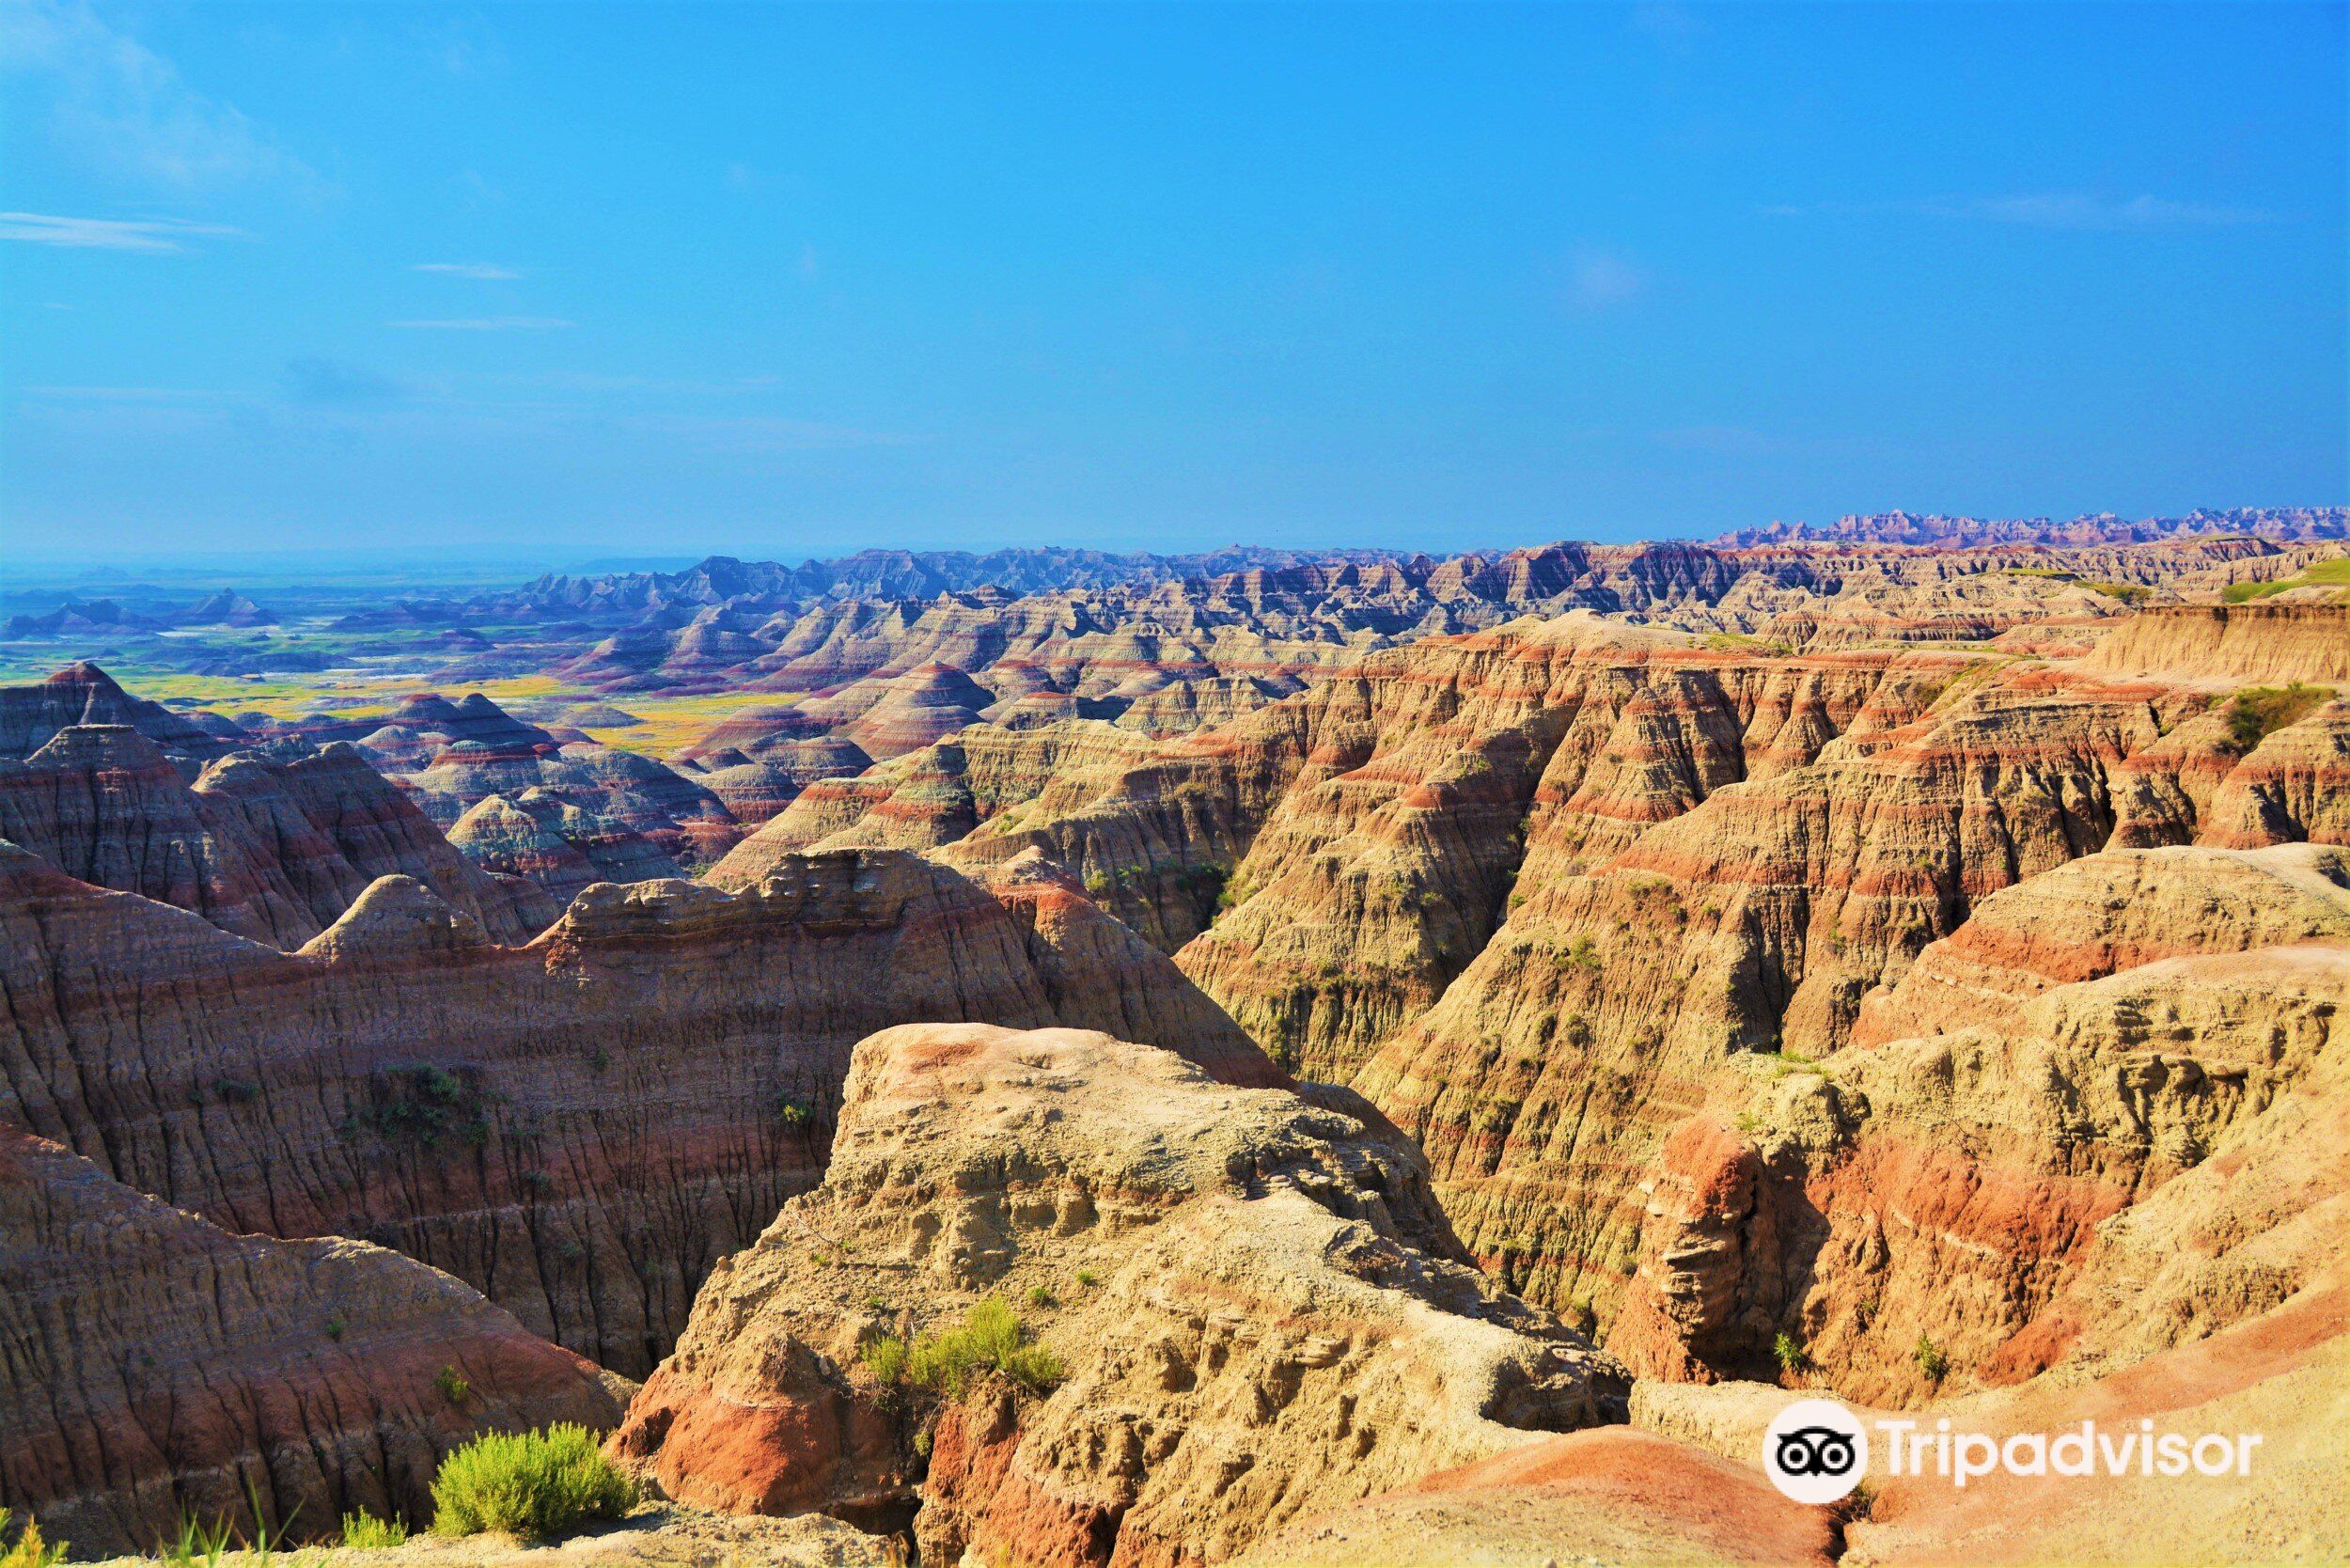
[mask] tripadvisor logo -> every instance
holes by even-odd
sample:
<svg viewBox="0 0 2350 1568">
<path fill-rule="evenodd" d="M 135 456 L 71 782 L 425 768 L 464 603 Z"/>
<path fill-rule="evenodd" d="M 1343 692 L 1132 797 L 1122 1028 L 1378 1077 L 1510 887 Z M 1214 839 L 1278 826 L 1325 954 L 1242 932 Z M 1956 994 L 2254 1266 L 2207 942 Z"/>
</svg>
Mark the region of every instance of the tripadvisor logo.
<svg viewBox="0 0 2350 1568">
<path fill-rule="evenodd" d="M 2001 1438 L 1986 1433 L 1954 1431 L 1950 1418 L 1940 1418 L 1929 1428 L 1918 1419 L 1881 1419 L 1872 1423 L 1883 1438 L 1884 1473 L 1890 1477 L 1940 1477 L 1962 1490 L 1971 1482 L 1992 1475 L 2082 1477 L 2097 1474 L 2168 1477 L 2248 1475 L 2261 1434 L 2159 1434 L 2151 1419 L 2117 1429 L 2101 1429 L 2093 1419 L 2059 1434 L 2017 1433 Z M 1826 1505 L 1851 1494 L 1868 1472 L 1872 1444 L 1860 1419 L 1837 1400 L 1798 1399 L 1782 1409 L 1764 1432 L 1762 1459 L 1766 1472 L 1780 1493 L 1798 1502 Z"/>
<path fill-rule="evenodd" d="M 1823 1505 L 1842 1499 L 1859 1484 L 1867 1468 L 1870 1442 L 1861 1422 L 1842 1404 L 1833 1400 L 1807 1399 L 1791 1403 L 1772 1420 L 1764 1435 L 1762 1458 L 1765 1470 L 1779 1492 L 1799 1502 Z"/>
</svg>

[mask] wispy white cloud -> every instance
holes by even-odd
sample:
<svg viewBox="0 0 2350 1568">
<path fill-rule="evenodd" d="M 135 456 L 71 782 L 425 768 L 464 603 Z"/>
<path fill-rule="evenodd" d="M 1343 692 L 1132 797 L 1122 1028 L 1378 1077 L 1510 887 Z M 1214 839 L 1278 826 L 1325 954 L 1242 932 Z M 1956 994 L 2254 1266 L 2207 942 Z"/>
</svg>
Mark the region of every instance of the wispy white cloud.
<svg viewBox="0 0 2350 1568">
<path fill-rule="evenodd" d="M 1585 248 L 1569 257 L 1564 286 L 1564 302 L 1579 311 L 1598 311 L 1628 303 L 1642 294 L 1648 284 L 1648 273 L 1629 257 L 1611 250 Z"/>
<path fill-rule="evenodd" d="M 485 281 L 520 279 L 524 274 L 520 271 L 487 262 L 435 262 L 415 264 L 412 270 L 423 273 L 441 274 Z"/>
<path fill-rule="evenodd" d="M 2174 200 L 2145 195 L 2120 200 L 2070 193 L 2028 195 L 1975 199 L 1954 203 L 1926 203 L 1919 209 L 1929 215 L 1965 218 L 2054 228 L 2113 229 L 2227 227 L 2273 221 L 2274 215 L 2261 210 Z"/>
<path fill-rule="evenodd" d="M 2245 226 L 2277 221 L 2277 214 L 2261 209 L 2185 201 L 2147 195 L 2123 198 L 2062 192 L 1988 196 L 1930 198 L 1889 202 L 1783 204 L 1761 208 L 1764 215 L 1783 217 L 1897 215 L 1990 223 L 2054 229 L 2094 231 L 2137 231 Z"/>
<path fill-rule="evenodd" d="M 478 318 L 399 320 L 388 322 L 389 326 L 400 329 L 464 331 L 554 330 L 573 328 L 577 323 L 567 319 L 544 317 L 499 316 Z"/>
<path fill-rule="evenodd" d="M 319 177 L 237 109 L 190 86 L 174 64 L 130 35 L 103 23 L 85 0 L 8 0 L 0 6 L 0 74 L 11 80 L 10 95 L 57 145 L 92 168 L 132 183 L 185 191 L 216 189 L 265 179 L 280 179 L 316 187 Z"/>
<path fill-rule="evenodd" d="M 11 212 L 0 213 L 0 239 L 60 247 L 159 253 L 186 251 L 188 240 L 206 238 L 247 238 L 243 230 L 228 226 L 173 219 L 115 220 Z"/>
</svg>

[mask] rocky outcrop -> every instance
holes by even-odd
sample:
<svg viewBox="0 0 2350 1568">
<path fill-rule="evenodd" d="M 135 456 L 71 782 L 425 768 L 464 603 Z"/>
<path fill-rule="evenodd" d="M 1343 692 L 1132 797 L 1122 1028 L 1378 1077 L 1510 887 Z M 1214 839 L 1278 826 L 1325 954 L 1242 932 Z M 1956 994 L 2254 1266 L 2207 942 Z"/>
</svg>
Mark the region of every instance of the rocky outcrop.
<svg viewBox="0 0 2350 1568">
<path fill-rule="evenodd" d="M 79 662 L 61 668 L 35 685 L 0 688 L 0 759 L 24 760 L 49 744 L 61 730 L 77 727 L 121 727 L 134 729 L 166 753 L 197 761 L 226 753 L 233 744 L 193 720 L 153 702 L 131 696 L 93 663 Z"/>
<path fill-rule="evenodd" d="M 1675 1183 L 1738 1191 L 1735 1169 L 1661 1167 L 1668 1140 L 1761 1052 L 1823 1056 L 1844 1045 L 1871 989 L 1895 983 L 1927 944 L 1959 930 L 1987 896 L 2104 847 L 2129 812 L 2142 841 L 2182 842 L 2208 827 L 2190 817 L 2196 793 L 2214 801 L 2232 776 L 2203 732 L 2208 693 L 2157 682 L 2120 682 L 2028 662 L 1889 670 L 1857 710 L 1847 698 L 1797 726 L 1788 763 L 1754 760 L 1761 730 L 1748 735 L 1749 776 L 1706 789 L 1686 744 L 1629 752 L 1640 769 L 1606 768 L 1535 801 L 1509 917 L 1434 1005 L 1378 1046 L 1353 1081 L 1427 1147 L 1449 1209 L 1472 1250 L 1521 1290 L 1558 1308 L 1587 1302 L 1605 1321 L 1636 1265 L 1650 1207 L 1680 1205 Z M 2294 746 L 2315 713 L 2280 729 L 2262 745 Z M 1769 662 L 1775 681 L 1795 674 L 1785 660 Z"/>
<path fill-rule="evenodd" d="M 2318 604 L 2255 604 L 2155 606 L 2138 613 L 2104 636 L 2085 662 L 2093 668 L 2278 684 L 2299 681 L 2333 685 L 2350 684 L 2350 607 Z"/>
<path fill-rule="evenodd" d="M 0 760 L 0 835 L 80 879 L 191 909 L 229 932 L 283 947 L 296 947 L 329 925 L 370 881 L 381 875 L 415 875 L 506 940 L 523 940 L 552 920 L 556 907 L 528 885 L 498 880 L 467 863 L 419 811 L 345 745 L 282 763 L 242 750 L 206 764 L 191 785 L 167 755 L 143 732 L 125 724 L 63 728 L 21 763 Z"/>
<path fill-rule="evenodd" d="M 1246 898 L 1178 960 L 1277 1057 L 1306 1075 L 1347 1080 L 1379 1044 L 1433 1006 L 1536 886 L 1615 854 L 1658 821 L 1681 815 L 1727 785 L 1803 766 L 1843 729 L 1896 723 L 1965 666 L 1929 655 L 1834 655 L 1793 661 L 1711 651 L 1680 638 L 1573 618 L 1421 647 L 1371 663 L 1274 711 L 1308 727 L 1310 758 L 1251 841 L 1231 880 Z"/>
<path fill-rule="evenodd" d="M 483 870 L 523 880 L 563 903 L 595 882 L 629 883 L 682 877 L 681 868 L 650 841 L 617 821 L 578 806 L 562 792 L 535 786 L 510 797 L 491 793 L 470 807 L 448 830 L 448 842 Z"/>
<path fill-rule="evenodd" d="M 1864 1009 L 1852 1046 L 1817 1064 L 1784 1065 L 1716 1098 L 1666 1141 L 1653 1182 L 1634 1283 L 1607 1341 L 1639 1370 L 1700 1379 L 1768 1368 L 1780 1334 L 1841 1393 L 1879 1403 L 1903 1403 L 2066 1367 L 2077 1377 L 2126 1365 L 2275 1307 L 2316 1280 L 2350 1212 L 2350 1136 L 2338 1097 L 2350 985 L 2350 863 L 2339 850 L 2296 845 L 2251 852 L 2175 849 L 2106 852 L 2027 881 L 1995 897 Z"/>
<path fill-rule="evenodd" d="M 764 1513 L 814 1507 L 870 1516 L 911 1506 L 924 1560 L 1167 1564 L 1227 1558 L 1300 1514 L 1621 1415 L 1623 1386 L 1605 1357 L 1459 1262 L 1416 1152 L 1351 1096 L 1222 1087 L 1169 1053 L 1097 1034 L 921 1026 L 883 1032 L 857 1047 L 831 1168 L 822 1187 L 789 1204 L 759 1242 L 715 1272 L 677 1350 L 641 1392 L 610 1447 L 687 1501 Z M 998 1375 L 941 1394 L 877 1377 L 872 1344 L 946 1325 L 987 1295 L 1013 1304 L 1054 1363 L 1023 1386 Z"/>
<path fill-rule="evenodd" d="M 0 870 L 0 1118 L 69 1145 L 123 1182 L 236 1229 L 286 1236 L 346 1233 L 387 1244 L 471 1281 L 535 1331 L 622 1372 L 643 1372 L 667 1349 L 704 1274 L 818 1177 L 852 1043 L 873 1029 L 913 1019 L 975 1019 L 1026 1026 L 1117 1022 L 1246 1082 L 1272 1073 L 1238 1030 L 1167 964 L 1055 883 L 1011 878 L 1003 902 L 956 873 L 905 855 L 854 852 L 782 859 L 739 894 L 681 882 L 592 886 L 529 946 L 500 948 L 416 880 L 383 880 L 297 955 L 240 939 L 169 906 L 86 886 L 11 848 Z"/>
<path fill-rule="evenodd" d="M 337 1238 L 293 1241 L 234 1234 L 122 1185 L 59 1146 L 0 1124 L 0 1495 L 85 1558 L 152 1550 L 189 1515 L 250 1527 L 252 1508 L 297 1539 L 333 1534 L 346 1510 L 430 1519 L 430 1482 L 442 1454 L 478 1433 L 575 1420 L 601 1431 L 616 1423 L 626 1392 L 579 1356 L 531 1336 L 509 1314 L 448 1276 L 377 1247 Z"/>
</svg>

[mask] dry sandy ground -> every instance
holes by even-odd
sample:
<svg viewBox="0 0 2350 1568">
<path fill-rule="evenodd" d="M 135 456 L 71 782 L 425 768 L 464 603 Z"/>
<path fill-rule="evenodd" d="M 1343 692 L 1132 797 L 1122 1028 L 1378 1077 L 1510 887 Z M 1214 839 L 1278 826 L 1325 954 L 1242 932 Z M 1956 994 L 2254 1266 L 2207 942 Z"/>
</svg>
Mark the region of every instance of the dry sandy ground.
<svg viewBox="0 0 2350 1568">
<path fill-rule="evenodd" d="M 642 1507 L 627 1519 L 543 1545 L 525 1545 L 504 1536 L 478 1536 L 451 1542 L 422 1535 L 399 1547 L 371 1550 L 311 1547 L 284 1550 L 268 1559 L 248 1551 L 225 1554 L 217 1568 L 731 1568 L 774 1565 L 777 1568 L 898 1568 L 902 1561 L 893 1540 L 864 1534 L 828 1516 L 811 1514 L 786 1518 L 727 1515 L 668 1503 Z M 154 1568 L 155 1559 L 120 1558 L 102 1568 Z"/>
</svg>

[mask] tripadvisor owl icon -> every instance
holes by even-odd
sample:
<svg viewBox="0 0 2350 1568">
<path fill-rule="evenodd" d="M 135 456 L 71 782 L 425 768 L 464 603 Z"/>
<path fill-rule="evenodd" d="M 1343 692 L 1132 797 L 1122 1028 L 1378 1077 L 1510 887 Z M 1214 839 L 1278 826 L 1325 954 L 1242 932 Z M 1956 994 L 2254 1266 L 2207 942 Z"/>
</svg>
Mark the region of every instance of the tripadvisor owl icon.
<svg viewBox="0 0 2350 1568">
<path fill-rule="evenodd" d="M 1771 1422 L 1764 1435 L 1762 1459 L 1765 1470 L 1779 1491 L 1795 1501 L 1824 1505 L 1840 1499 L 1851 1493 L 1866 1474 L 1869 1440 L 1861 1422 L 1846 1407 L 1832 1400 L 1806 1399 L 1788 1404 Z"/>
</svg>

